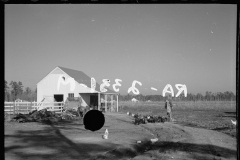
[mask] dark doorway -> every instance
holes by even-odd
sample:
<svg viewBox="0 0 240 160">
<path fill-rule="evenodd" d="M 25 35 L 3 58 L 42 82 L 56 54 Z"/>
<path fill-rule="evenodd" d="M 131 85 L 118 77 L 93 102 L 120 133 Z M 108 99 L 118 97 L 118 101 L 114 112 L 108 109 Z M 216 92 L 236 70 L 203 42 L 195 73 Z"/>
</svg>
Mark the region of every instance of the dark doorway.
<svg viewBox="0 0 240 160">
<path fill-rule="evenodd" d="M 56 101 L 57 102 L 63 102 L 64 98 L 62 97 L 65 95 L 61 94 L 56 94 L 55 93 L 54 98 Z M 62 104 L 57 104 L 60 105 Z"/>
<path fill-rule="evenodd" d="M 98 96 L 96 95 L 90 95 L 90 106 L 94 108 L 92 109 L 97 109 L 98 103 Z"/>
</svg>

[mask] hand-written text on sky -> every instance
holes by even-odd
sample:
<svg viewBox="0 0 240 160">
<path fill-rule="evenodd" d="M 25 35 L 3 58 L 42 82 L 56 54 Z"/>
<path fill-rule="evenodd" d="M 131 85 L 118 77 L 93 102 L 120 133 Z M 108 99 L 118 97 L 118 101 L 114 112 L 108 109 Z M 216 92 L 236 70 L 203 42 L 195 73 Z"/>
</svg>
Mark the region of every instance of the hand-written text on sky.
<svg viewBox="0 0 240 160">
<path fill-rule="evenodd" d="M 75 82 L 74 78 L 71 78 L 71 77 L 66 80 L 65 81 L 65 76 L 61 75 L 62 76 L 59 76 L 57 89 L 59 90 L 60 88 L 60 84 L 65 85 L 70 84 L 70 89 L 72 92 L 75 88 Z M 142 86 L 142 83 L 136 80 L 135 80 L 132 82 L 132 86 L 128 89 L 128 93 L 132 92 L 133 94 L 137 95 L 140 93 L 138 89 L 137 89 L 135 85 L 137 84 L 141 86 Z M 177 88 L 178 92 L 175 97 L 177 97 L 183 92 L 184 92 L 184 96 L 187 97 L 187 89 L 186 85 L 182 84 L 176 84 L 175 87 Z M 163 97 L 165 97 L 165 94 L 168 93 L 172 95 L 173 98 L 174 96 L 174 92 L 172 86 L 169 84 L 167 84 L 164 88 L 162 92 Z M 104 79 L 103 78 L 102 83 L 100 86 L 100 91 L 103 92 L 107 92 L 107 89 L 104 87 L 110 87 L 110 80 L 108 79 Z M 120 79 L 115 79 L 115 84 L 112 85 L 113 88 L 115 92 L 119 92 L 119 88 L 116 87 L 122 85 L 119 83 L 123 81 Z M 92 93 L 96 91 L 96 80 L 93 78 L 91 78 L 91 88 L 90 92 Z M 82 86 L 88 88 L 85 84 L 79 84 Z M 158 89 L 151 87 L 151 89 L 157 91 L 157 90 Z M 168 90 L 169 89 L 171 90 Z"/>
</svg>

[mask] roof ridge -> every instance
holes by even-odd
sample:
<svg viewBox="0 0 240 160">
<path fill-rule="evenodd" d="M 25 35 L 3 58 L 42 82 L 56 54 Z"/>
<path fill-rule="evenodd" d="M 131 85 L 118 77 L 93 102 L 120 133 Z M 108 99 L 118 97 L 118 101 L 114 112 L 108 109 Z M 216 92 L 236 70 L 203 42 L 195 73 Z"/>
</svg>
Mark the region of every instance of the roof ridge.
<svg viewBox="0 0 240 160">
<path fill-rule="evenodd" d="M 83 71 L 75 70 L 77 69 L 72 69 L 60 66 L 57 66 L 57 67 L 65 69 L 67 69 L 80 72 L 85 73 Z"/>
<path fill-rule="evenodd" d="M 65 68 L 66 67 L 56 66 L 62 70 L 71 77 L 80 84 L 83 83 L 89 87 L 90 89 L 91 87 L 91 76 L 88 75 L 82 71 L 77 70 L 73 69 Z M 96 82 L 96 91 L 99 91 L 100 93 L 100 84 Z M 114 93 L 114 91 L 112 91 L 112 90 L 108 88 L 108 91 L 106 92 L 110 92 Z M 86 84 L 85 80 L 86 82 L 86 77 L 88 81 L 87 82 Z M 83 77 L 78 77 L 81 75 L 83 75 Z M 79 73 L 81 74 L 78 74 Z"/>
</svg>

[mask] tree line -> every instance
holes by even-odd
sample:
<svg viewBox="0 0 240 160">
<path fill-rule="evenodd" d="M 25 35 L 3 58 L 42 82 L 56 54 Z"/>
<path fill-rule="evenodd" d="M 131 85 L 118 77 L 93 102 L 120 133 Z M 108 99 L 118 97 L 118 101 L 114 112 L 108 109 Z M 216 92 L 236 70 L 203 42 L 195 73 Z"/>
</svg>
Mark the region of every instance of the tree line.
<svg viewBox="0 0 240 160">
<path fill-rule="evenodd" d="M 34 91 L 32 90 L 28 87 L 25 88 L 25 90 L 24 91 L 24 86 L 23 86 L 22 82 L 18 81 L 20 82 L 12 81 L 8 84 L 8 83 L 5 79 L 5 101 L 9 102 L 16 101 L 14 100 L 19 99 L 28 101 L 32 102 L 30 101 L 37 101 L 37 89 Z"/>
<path fill-rule="evenodd" d="M 9 102 L 14 101 L 19 98 L 19 99 L 29 101 L 37 101 L 37 89 L 34 90 L 36 91 L 32 91 L 29 87 L 26 87 L 24 91 L 24 87 L 22 83 L 22 82 L 11 81 L 8 85 L 8 83 L 5 79 L 5 101 Z M 218 92 L 214 93 L 209 91 L 206 91 L 204 96 L 200 93 L 194 94 L 188 93 L 186 98 L 182 92 L 179 96 L 180 97 L 175 97 L 172 99 L 179 101 L 236 101 L 236 97 L 233 92 L 229 91 L 223 92 Z M 133 99 L 131 98 L 135 98 L 140 101 L 164 101 L 165 99 L 166 98 L 161 95 L 141 95 L 143 94 L 135 95 L 128 94 L 126 95 L 119 95 L 119 101 L 129 101 Z"/>
<path fill-rule="evenodd" d="M 188 93 L 186 98 L 182 92 L 178 97 L 173 97 L 173 100 L 180 101 L 236 101 L 236 97 L 233 92 L 229 91 L 223 92 L 218 92 L 214 93 L 206 90 L 205 95 L 203 95 L 200 93 L 195 94 L 189 93 Z M 129 101 L 133 99 L 131 98 L 134 98 L 140 101 L 163 101 L 166 99 L 166 95 L 164 98 L 162 95 L 141 95 L 143 94 L 135 95 L 128 94 L 126 95 L 119 95 L 119 101 Z"/>
</svg>

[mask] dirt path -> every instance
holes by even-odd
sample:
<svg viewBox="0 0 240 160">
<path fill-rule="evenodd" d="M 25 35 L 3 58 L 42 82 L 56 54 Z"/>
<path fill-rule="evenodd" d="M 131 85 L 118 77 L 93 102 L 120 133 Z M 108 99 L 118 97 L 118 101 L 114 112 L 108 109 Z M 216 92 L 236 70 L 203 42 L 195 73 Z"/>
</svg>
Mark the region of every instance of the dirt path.
<svg viewBox="0 0 240 160">
<path fill-rule="evenodd" d="M 187 127 L 181 126 L 176 124 L 168 123 L 162 124 L 155 124 L 151 127 L 147 126 L 147 128 L 154 129 L 155 133 L 159 133 L 159 130 L 168 130 L 168 136 L 162 135 L 157 135 L 159 142 L 153 145 L 152 149 L 142 155 L 138 156 L 134 158 L 135 160 L 140 159 L 144 156 L 147 158 L 150 157 L 150 159 L 201 159 L 205 160 L 216 159 L 236 159 L 236 139 L 224 134 L 214 131 L 197 128 Z"/>
<path fill-rule="evenodd" d="M 197 128 L 182 126 L 178 124 L 168 123 L 133 125 L 131 122 L 131 117 L 124 114 L 110 113 L 112 114 L 105 114 L 106 122 L 103 128 L 96 132 L 85 130 L 81 122 L 69 124 L 53 125 L 42 125 L 35 123 L 16 124 L 12 123 L 5 124 L 5 159 L 12 160 L 32 159 L 37 160 L 49 159 L 52 160 L 92 159 L 132 159 L 136 160 L 145 159 L 202 159 L 206 160 L 215 159 L 236 159 L 236 139 L 225 134 L 219 132 Z M 101 138 L 107 128 L 109 132 L 109 139 L 105 140 Z M 158 138 L 158 142 L 151 144 L 150 139 L 153 138 Z M 140 144 L 135 143 L 140 140 Z"/>
</svg>

